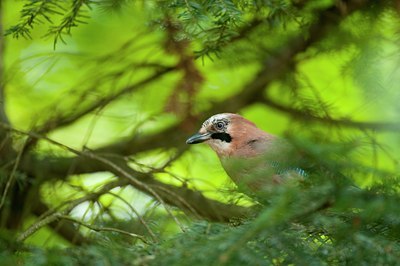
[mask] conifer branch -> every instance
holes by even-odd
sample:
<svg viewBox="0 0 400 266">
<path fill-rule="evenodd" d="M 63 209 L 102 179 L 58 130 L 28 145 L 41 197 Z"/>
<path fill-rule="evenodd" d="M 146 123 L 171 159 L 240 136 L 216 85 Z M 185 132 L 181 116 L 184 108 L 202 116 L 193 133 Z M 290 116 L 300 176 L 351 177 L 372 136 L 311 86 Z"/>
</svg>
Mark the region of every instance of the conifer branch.
<svg viewBox="0 0 400 266">
<path fill-rule="evenodd" d="M 55 50 L 58 40 L 60 40 L 64 43 L 66 43 L 64 39 L 63 40 L 63 35 L 71 35 L 71 29 L 78 26 L 78 24 L 86 24 L 86 20 L 89 19 L 89 15 L 86 15 L 87 10 L 84 10 L 84 7 L 90 9 L 90 5 L 92 2 L 92 0 L 70 0 L 71 6 L 66 10 L 68 10 L 61 20 L 60 24 L 55 26 L 51 26 L 48 32 L 48 35 L 54 35 L 54 48 Z"/>
<path fill-rule="evenodd" d="M 139 239 L 144 243 L 149 244 L 148 240 L 143 236 L 130 232 L 116 228 L 108 227 L 103 227 L 92 225 L 66 215 L 59 215 L 58 218 L 70 221 L 88 228 L 91 230 L 98 232 L 106 231 L 107 232 L 113 232 L 129 236 L 135 238 Z"/>
</svg>

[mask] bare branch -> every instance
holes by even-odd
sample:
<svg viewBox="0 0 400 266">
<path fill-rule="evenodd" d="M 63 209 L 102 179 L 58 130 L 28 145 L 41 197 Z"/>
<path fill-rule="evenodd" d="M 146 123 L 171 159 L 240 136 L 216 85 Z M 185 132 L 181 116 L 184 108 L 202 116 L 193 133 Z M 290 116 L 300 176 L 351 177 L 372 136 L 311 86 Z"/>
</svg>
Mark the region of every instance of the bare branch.
<svg viewBox="0 0 400 266">
<path fill-rule="evenodd" d="M 140 190 L 145 191 L 161 203 L 167 212 L 174 221 L 180 228 L 182 231 L 186 231 L 183 226 L 177 218 L 171 211 L 165 203 L 164 199 L 151 187 L 137 178 L 136 177 L 137 175 L 141 175 L 142 173 L 134 171 L 126 165 L 117 164 L 112 161 L 102 157 L 98 156 L 93 153 L 85 153 L 88 158 L 94 159 L 102 163 L 108 167 L 110 172 L 114 173 L 119 176 L 121 176 L 128 179 L 130 183 Z"/>
<path fill-rule="evenodd" d="M 75 245 L 80 245 L 87 244 L 91 242 L 89 238 L 84 237 L 79 231 L 79 230 L 70 223 L 59 221 L 49 222 L 48 226 L 52 228 L 55 232 L 66 240 Z M 36 215 L 36 216 L 40 217 L 46 213 L 50 213 L 49 209 L 43 202 L 39 201 L 39 202 L 35 204 L 36 206 L 32 213 Z"/>
<path fill-rule="evenodd" d="M 26 135 L 36 139 L 42 139 L 67 150 L 75 154 L 79 155 L 79 161 L 75 162 L 76 166 L 75 170 L 81 173 L 88 172 L 107 171 L 119 176 L 126 178 L 131 185 L 143 192 L 155 198 L 166 207 L 167 212 L 174 218 L 178 225 L 181 225 L 165 204 L 175 206 L 190 214 L 194 214 L 209 220 L 218 221 L 228 221 L 233 217 L 242 217 L 247 216 L 252 212 L 251 208 L 242 207 L 232 204 L 226 204 L 206 198 L 201 192 L 192 190 L 185 187 L 178 187 L 166 184 L 156 180 L 148 174 L 135 171 L 128 166 L 124 160 L 114 156 L 110 157 L 101 157 L 93 153 L 85 152 L 80 152 L 44 136 L 31 132 L 25 132 L 0 123 L 0 125 L 20 134 Z M 69 172 L 69 166 L 65 168 L 61 167 L 66 163 L 61 160 L 66 159 L 70 163 L 69 158 L 54 158 L 51 164 L 49 161 L 24 162 L 24 170 L 33 175 L 37 174 L 38 169 L 40 172 L 40 176 L 48 176 L 44 172 L 48 165 L 56 165 L 56 167 L 49 172 L 49 176 L 65 176 L 72 173 Z M 181 197 L 171 197 L 171 195 L 178 195 Z M 53 219 L 48 222 L 53 222 Z"/>
<path fill-rule="evenodd" d="M 201 192 L 190 189 L 184 186 L 180 187 L 172 185 L 166 184 L 153 178 L 151 175 L 135 171 L 127 166 L 125 161 L 121 160 L 116 160 L 115 156 L 113 157 L 104 157 L 110 160 L 120 168 L 124 169 L 128 174 L 146 185 L 147 186 L 138 186 L 137 183 L 130 183 L 137 189 L 153 197 L 153 193 L 145 188 L 150 187 L 165 203 L 179 208 L 188 214 L 205 219 L 213 221 L 218 221 L 227 222 L 234 217 L 246 217 L 254 211 L 250 208 L 238 206 L 234 204 L 227 204 L 214 200 L 205 197 Z M 69 169 L 71 161 L 70 158 L 46 158 L 44 159 L 26 162 L 24 169 L 33 174 L 37 172 L 48 178 L 57 179 L 65 178 L 70 173 Z M 74 172 L 81 173 L 91 173 L 99 171 L 108 171 L 113 173 L 118 176 L 122 174 L 114 168 L 108 165 L 92 159 L 79 157 L 74 163 Z"/>
<path fill-rule="evenodd" d="M 124 183 L 119 181 L 115 182 L 116 181 L 105 184 L 99 191 L 92 193 L 88 194 L 80 198 L 67 202 L 66 202 L 61 205 L 67 205 L 67 207 L 63 209 L 57 208 L 54 210 L 50 210 L 44 213 L 39 217 L 39 221 L 34 223 L 30 226 L 23 232 L 17 237 L 17 241 L 22 242 L 24 241 L 33 234 L 43 227 L 59 220 L 62 216 L 67 214 L 74 208 L 80 204 L 86 201 L 91 201 L 96 199 L 107 192 L 116 187 L 123 185 Z"/>
<path fill-rule="evenodd" d="M 3 193 L 1 194 L 0 205 L 0 210 L 1 210 L 4 204 L 7 197 L 8 192 L 11 187 L 12 183 L 13 184 L 17 169 L 18 169 L 21 159 L 23 153 L 25 148 L 25 144 L 20 150 L 17 155 L 17 157 L 14 164 L 11 172 L 6 183 Z"/>
<path fill-rule="evenodd" d="M 111 192 L 107 193 L 109 194 L 120 200 L 126 204 L 130 209 L 136 215 L 140 222 L 146 229 L 152 238 L 154 242 L 158 242 L 158 240 L 156 236 L 149 226 L 138 212 L 129 202 L 119 195 Z"/>
<path fill-rule="evenodd" d="M 48 216 L 36 223 L 35 223 L 17 237 L 17 241 L 19 242 L 23 242 L 24 241 L 30 236 L 36 232 L 43 227 L 59 219 L 59 217 L 63 214 L 58 213 L 54 213 L 54 214 Z"/>
<path fill-rule="evenodd" d="M 137 179 L 134 174 L 142 174 L 138 172 L 134 172 L 132 175 L 127 171 L 132 169 L 125 165 L 120 165 L 114 162 L 116 158 L 113 158 L 113 160 L 101 157 L 93 153 L 89 152 L 82 152 L 60 143 L 49 138 L 33 132 L 26 132 L 8 127 L 12 130 L 20 134 L 27 135 L 36 140 L 40 139 L 45 140 L 56 146 L 63 148 L 76 155 L 90 159 L 98 162 L 109 171 L 119 176 L 126 178 L 136 187 L 149 193 L 159 201 L 165 208 L 167 212 L 181 229 L 185 231 L 182 225 L 172 213 L 169 208 L 164 202 L 163 198 L 158 195 L 156 191 L 155 191 L 145 183 Z"/>
<path fill-rule="evenodd" d="M 114 232 L 130 236 L 131 237 L 140 239 L 143 242 L 147 244 L 148 244 L 148 242 L 145 237 L 140 235 L 123 230 L 117 228 L 105 227 L 100 227 L 88 224 L 81 221 L 73 218 L 69 216 L 64 215 L 60 215 L 59 218 L 67 220 L 78 224 L 88 228 L 94 231 L 98 232 L 103 231 Z"/>
<path fill-rule="evenodd" d="M 173 71 L 176 67 L 166 67 L 157 71 L 152 75 L 132 85 L 126 87 L 114 94 L 104 97 L 83 109 L 73 114 L 69 114 L 66 116 L 58 116 L 51 119 L 38 128 L 33 130 L 40 134 L 46 134 L 55 129 L 59 129 L 66 126 L 70 125 L 78 120 L 83 117 L 89 114 L 99 108 L 103 108 L 107 105 L 125 95 L 133 92 L 156 80 L 161 77 L 165 74 Z M 34 142 L 29 144 L 30 147 Z"/>
<path fill-rule="evenodd" d="M 260 96 L 259 101 L 261 103 L 263 103 L 275 109 L 283 112 L 289 115 L 294 118 L 307 121 L 326 124 L 335 126 L 339 126 L 358 129 L 363 130 L 386 131 L 400 131 L 400 123 L 396 122 L 390 122 L 372 121 L 368 122 L 356 121 L 349 119 L 344 118 L 340 119 L 335 119 L 330 117 L 322 116 L 318 116 L 300 109 L 293 108 L 279 103 L 267 97 Z"/>
</svg>

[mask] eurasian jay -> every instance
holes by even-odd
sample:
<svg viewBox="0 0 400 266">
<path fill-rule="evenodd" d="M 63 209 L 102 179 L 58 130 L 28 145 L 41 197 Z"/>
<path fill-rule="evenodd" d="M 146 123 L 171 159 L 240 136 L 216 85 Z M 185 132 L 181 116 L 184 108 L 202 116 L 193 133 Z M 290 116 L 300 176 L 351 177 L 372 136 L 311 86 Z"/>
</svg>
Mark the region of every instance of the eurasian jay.
<svg viewBox="0 0 400 266">
<path fill-rule="evenodd" d="M 187 139 L 186 144 L 194 144 L 205 142 L 215 151 L 219 158 L 225 171 L 241 190 L 252 192 L 259 192 L 259 191 L 273 188 L 274 186 L 294 177 L 298 178 L 306 176 L 305 171 L 295 166 L 299 158 L 295 154 L 293 147 L 286 141 L 278 137 L 268 133 L 260 129 L 252 122 L 237 114 L 229 113 L 223 113 L 212 116 L 203 123 L 199 132 Z"/>
</svg>

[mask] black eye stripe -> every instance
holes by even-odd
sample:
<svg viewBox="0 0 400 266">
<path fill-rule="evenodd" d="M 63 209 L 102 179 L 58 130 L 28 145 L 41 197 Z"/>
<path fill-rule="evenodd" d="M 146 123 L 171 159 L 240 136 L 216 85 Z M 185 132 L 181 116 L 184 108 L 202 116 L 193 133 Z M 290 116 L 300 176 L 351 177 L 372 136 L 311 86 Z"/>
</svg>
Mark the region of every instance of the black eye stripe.
<svg viewBox="0 0 400 266">
<path fill-rule="evenodd" d="M 232 140 L 232 136 L 231 138 L 230 134 L 226 133 L 213 133 L 211 136 L 212 139 L 218 139 L 222 141 L 224 141 L 228 143 L 230 143 Z"/>
</svg>

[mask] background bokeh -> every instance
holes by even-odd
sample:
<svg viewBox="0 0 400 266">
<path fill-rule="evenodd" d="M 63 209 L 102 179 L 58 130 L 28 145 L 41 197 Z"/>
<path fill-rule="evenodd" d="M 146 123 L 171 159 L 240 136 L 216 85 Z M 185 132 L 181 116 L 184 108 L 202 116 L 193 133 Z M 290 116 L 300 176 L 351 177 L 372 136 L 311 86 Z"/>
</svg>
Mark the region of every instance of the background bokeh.
<svg viewBox="0 0 400 266">
<path fill-rule="evenodd" d="M 57 262 L 62 265 L 78 263 L 76 256 L 94 265 L 124 264 L 128 262 L 134 265 L 209 265 L 250 263 L 254 265 L 317 263 L 343 263 L 353 261 L 360 261 L 390 263 L 398 258 L 398 219 L 393 217 L 397 210 L 400 131 L 399 19 L 400 1 L 233 1 L 142 1 L 110 0 L 26 1 L 0 0 L 0 59 L 1 123 L 0 130 L 1 240 L 5 248 L 0 257 L 9 262 L 21 261 L 45 265 Z M 185 139 L 199 129 L 203 121 L 211 115 L 220 112 L 239 113 L 267 132 L 286 138 L 315 164 L 325 165 L 309 175 L 319 181 L 313 188 L 285 188 L 276 192 L 267 203 L 238 191 L 222 168 L 217 156 L 207 145 L 186 146 Z M 317 209 L 302 216 L 294 211 L 311 206 L 316 198 L 335 197 L 332 213 Z M 323 183 L 339 173 L 361 190 L 352 192 Z M 296 208 L 283 204 L 275 213 L 274 202 L 294 195 L 303 195 Z M 205 252 L 211 255 L 202 259 L 195 255 Z M 273 235 L 278 230 L 288 235 Z M 377 253 L 364 256 L 371 249 Z"/>
</svg>

